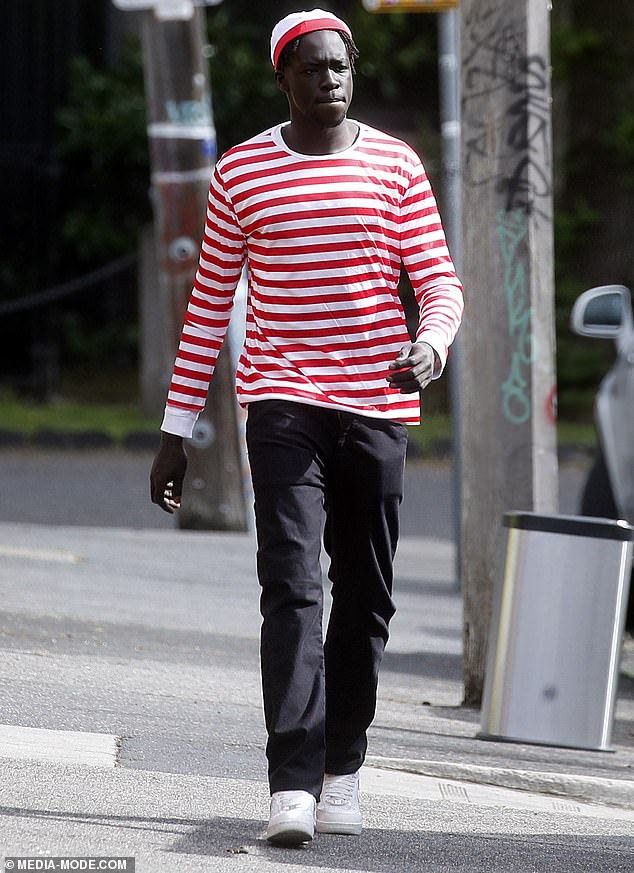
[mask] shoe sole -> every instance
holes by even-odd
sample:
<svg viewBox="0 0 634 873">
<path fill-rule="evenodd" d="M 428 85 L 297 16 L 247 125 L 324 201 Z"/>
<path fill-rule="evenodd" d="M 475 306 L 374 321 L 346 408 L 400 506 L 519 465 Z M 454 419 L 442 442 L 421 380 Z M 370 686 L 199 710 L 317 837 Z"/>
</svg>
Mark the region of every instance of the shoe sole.
<svg viewBox="0 0 634 873">
<path fill-rule="evenodd" d="M 322 834 L 331 834 L 357 836 L 362 833 L 362 823 L 340 822 L 321 822 L 318 820 L 316 824 L 316 832 Z"/>
<path fill-rule="evenodd" d="M 279 829 L 272 832 L 267 832 L 267 841 L 274 845 L 288 847 L 300 845 L 302 843 L 311 841 L 314 834 L 301 827 L 285 827 L 283 826 Z"/>
</svg>

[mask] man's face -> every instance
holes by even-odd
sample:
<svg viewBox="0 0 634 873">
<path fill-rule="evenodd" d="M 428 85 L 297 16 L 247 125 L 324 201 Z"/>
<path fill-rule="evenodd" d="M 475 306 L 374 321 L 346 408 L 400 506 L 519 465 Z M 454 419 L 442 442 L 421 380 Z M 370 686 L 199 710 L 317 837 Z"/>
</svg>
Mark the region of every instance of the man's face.
<svg viewBox="0 0 634 873">
<path fill-rule="evenodd" d="M 321 127 L 336 127 L 344 120 L 351 100 L 353 89 L 352 69 L 346 48 L 339 34 L 334 31 L 319 31 L 305 35 L 284 70 L 276 75 L 279 87 L 286 93 L 289 101 L 291 120 L 303 118 L 311 121 Z"/>
</svg>

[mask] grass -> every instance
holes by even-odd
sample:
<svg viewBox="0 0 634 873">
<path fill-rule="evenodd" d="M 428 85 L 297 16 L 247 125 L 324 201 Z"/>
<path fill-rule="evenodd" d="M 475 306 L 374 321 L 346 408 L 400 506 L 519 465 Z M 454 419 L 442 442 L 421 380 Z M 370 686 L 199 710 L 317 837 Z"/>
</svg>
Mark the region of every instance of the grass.
<svg viewBox="0 0 634 873">
<path fill-rule="evenodd" d="M 39 431 L 48 430 L 73 433 L 96 431 L 105 433 L 115 440 L 120 440 L 128 434 L 137 431 L 157 431 L 161 419 L 146 417 L 135 403 L 92 403 L 60 399 L 44 404 L 31 403 L 9 397 L 0 397 L 0 426 L 3 430 L 16 431 L 32 436 Z"/>
<path fill-rule="evenodd" d="M 31 437 L 39 431 L 53 431 L 73 433 L 90 432 L 103 432 L 118 442 L 130 433 L 142 431 L 155 432 L 160 424 L 160 416 L 152 417 L 145 416 L 136 402 L 132 400 L 90 402 L 84 399 L 70 399 L 58 398 L 47 403 L 40 404 L 19 399 L 11 394 L 0 394 L 0 429 L 19 432 Z M 438 447 L 449 447 L 452 436 L 452 421 L 448 414 L 440 412 L 430 412 L 425 415 L 421 426 L 409 428 L 410 441 L 416 444 L 423 456 L 437 453 Z M 594 445 L 596 439 L 592 421 L 584 422 L 560 421 L 558 425 L 558 439 L 560 444 L 589 447 Z"/>
<path fill-rule="evenodd" d="M 596 445 L 597 438 L 595 428 L 591 420 L 587 422 L 569 421 L 559 421 L 557 429 L 558 433 L 558 441 L 560 445 L 567 445 L 578 446 L 586 448 L 591 448 Z"/>
</svg>

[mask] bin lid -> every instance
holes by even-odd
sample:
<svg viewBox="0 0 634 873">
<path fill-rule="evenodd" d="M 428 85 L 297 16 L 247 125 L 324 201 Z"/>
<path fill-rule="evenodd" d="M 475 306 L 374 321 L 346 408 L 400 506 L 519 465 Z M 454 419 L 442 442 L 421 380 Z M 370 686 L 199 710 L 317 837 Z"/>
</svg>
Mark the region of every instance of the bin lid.
<svg viewBox="0 0 634 873">
<path fill-rule="evenodd" d="M 573 516 L 554 514 L 542 514 L 530 512 L 514 512 L 505 513 L 503 523 L 505 527 L 596 538 L 624 541 L 634 541 L 634 528 L 625 521 L 581 516 Z"/>
</svg>

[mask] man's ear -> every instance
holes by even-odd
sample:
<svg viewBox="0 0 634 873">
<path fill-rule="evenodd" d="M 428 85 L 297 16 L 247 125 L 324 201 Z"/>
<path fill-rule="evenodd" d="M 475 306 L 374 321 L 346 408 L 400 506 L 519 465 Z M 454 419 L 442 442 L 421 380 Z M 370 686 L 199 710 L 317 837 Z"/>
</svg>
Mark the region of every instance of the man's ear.
<svg viewBox="0 0 634 873">
<path fill-rule="evenodd" d="M 280 90 L 285 93 L 288 93 L 289 89 L 288 84 L 286 81 L 285 74 L 283 70 L 276 70 L 274 74 L 277 85 Z"/>
</svg>

